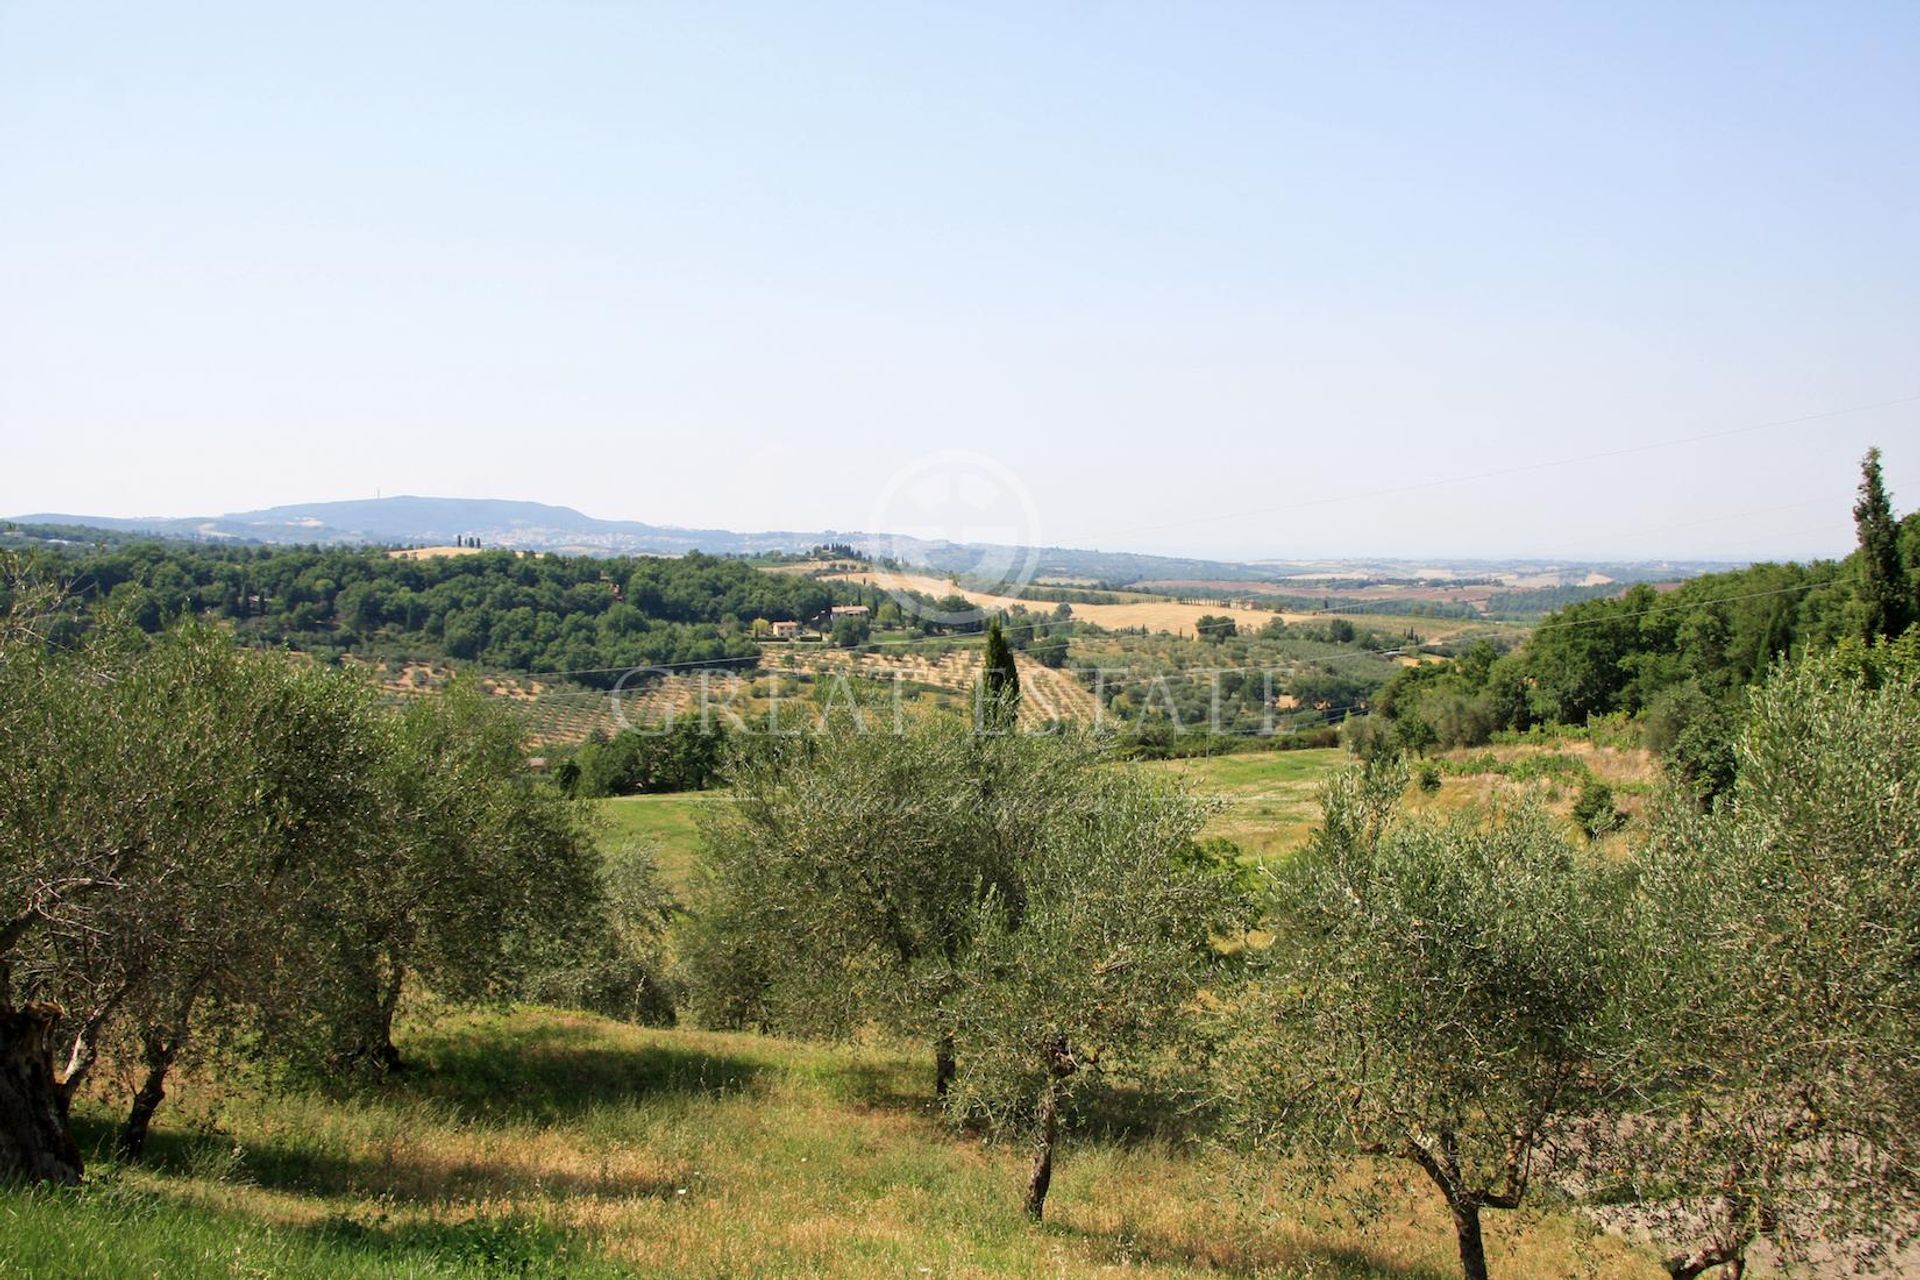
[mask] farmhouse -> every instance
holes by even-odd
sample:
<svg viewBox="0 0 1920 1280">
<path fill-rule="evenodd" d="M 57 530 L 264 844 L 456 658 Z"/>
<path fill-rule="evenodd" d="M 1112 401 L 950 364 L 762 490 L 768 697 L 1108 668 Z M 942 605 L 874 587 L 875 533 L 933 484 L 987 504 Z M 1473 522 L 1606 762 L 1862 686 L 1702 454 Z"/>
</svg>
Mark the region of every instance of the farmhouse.
<svg viewBox="0 0 1920 1280">
<path fill-rule="evenodd" d="M 777 638 L 793 638 L 799 634 L 801 624 L 796 621 L 779 620 L 771 623 L 772 634 Z"/>
</svg>

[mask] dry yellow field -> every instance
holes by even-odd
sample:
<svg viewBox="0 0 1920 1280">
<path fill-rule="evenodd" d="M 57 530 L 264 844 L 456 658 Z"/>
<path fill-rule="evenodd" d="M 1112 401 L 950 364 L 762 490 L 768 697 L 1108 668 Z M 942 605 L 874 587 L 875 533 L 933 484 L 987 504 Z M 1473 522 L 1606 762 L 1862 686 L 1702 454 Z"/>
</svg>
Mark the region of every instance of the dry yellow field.
<svg viewBox="0 0 1920 1280">
<path fill-rule="evenodd" d="M 1073 617 L 1113 629 L 1145 627 L 1148 631 L 1192 634 L 1197 619 L 1204 615 L 1231 616 L 1239 627 L 1257 629 L 1278 616 L 1290 622 L 1307 620 L 1315 615 L 1197 604 L 1183 604 L 1170 599 L 1112 604 L 1072 604 Z M 957 594 L 986 609 L 1010 609 L 1017 604 L 1039 613 L 1054 607 L 1048 602 L 1020 600 L 1013 597 L 959 588 L 949 581 L 928 575 L 873 570 L 825 576 L 827 580 L 837 579 L 921 592 L 936 598 Z"/>
</svg>

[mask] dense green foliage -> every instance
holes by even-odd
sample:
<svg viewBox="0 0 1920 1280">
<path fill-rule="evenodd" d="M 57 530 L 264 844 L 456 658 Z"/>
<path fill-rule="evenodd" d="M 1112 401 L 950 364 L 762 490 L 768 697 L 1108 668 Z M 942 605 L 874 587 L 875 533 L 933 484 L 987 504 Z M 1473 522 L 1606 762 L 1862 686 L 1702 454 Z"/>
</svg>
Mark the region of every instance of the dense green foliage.
<svg viewBox="0 0 1920 1280">
<path fill-rule="evenodd" d="M 976 733 L 960 716 L 936 716 L 908 724 L 902 734 L 868 732 L 848 714 L 837 714 L 818 735 L 740 743 L 728 766 L 736 802 L 716 815 L 705 834 L 705 879 L 695 896 L 696 921 L 689 949 L 692 999 L 707 1021 L 838 1035 L 875 1019 L 935 1042 L 945 1034 L 919 993 L 946 986 L 971 943 L 979 901 L 1019 896 L 1024 864 L 1046 826 L 1087 810 L 1084 782 L 1096 759 L 1090 743 L 1075 738 Z"/>
<path fill-rule="evenodd" d="M 241 639 L 291 645 L 313 652 L 366 652 L 388 656 L 469 660 L 494 669 L 569 673 L 582 682 L 610 688 L 625 669 L 655 665 L 752 659 L 759 650 L 747 631 L 755 619 L 809 621 L 835 602 L 828 585 L 800 575 L 762 572 L 741 561 L 698 554 L 675 558 L 600 558 L 487 552 L 456 556 L 394 557 L 379 549 L 233 548 L 151 542 L 48 557 L 42 571 L 69 581 L 76 609 L 103 599 L 150 633 L 185 615 L 204 615 L 228 621 Z"/>
<path fill-rule="evenodd" d="M 1607 1165 L 1631 1171 L 1631 1193 L 1660 1235 L 1681 1247 L 1669 1269 L 1681 1276 L 1743 1257 L 1754 1238 L 1766 1238 L 1792 1259 L 1813 1246 L 1867 1254 L 1920 1228 L 1920 908 L 1920 631 L 1897 644 L 1868 650 L 1851 641 L 1828 655 L 1781 667 L 1755 692 L 1735 744 L 1738 777 L 1724 801 L 1706 814 L 1683 802 L 1664 806 L 1639 861 L 1631 938 L 1639 979 L 1621 993 L 1636 1031 L 1622 1074 L 1641 1082 L 1634 1119 L 1618 1129 Z"/>
<path fill-rule="evenodd" d="M 1856 519 L 1861 545 L 1846 561 L 1755 565 L 1737 571 L 1696 577 L 1665 593 L 1643 583 L 1615 596 L 1570 605 L 1539 623 L 1520 652 L 1503 657 L 1477 644 L 1451 664 L 1412 667 L 1394 676 L 1373 702 L 1374 723 L 1354 726 L 1354 743 L 1363 748 L 1418 752 L 1484 743 L 1495 732 L 1541 725 L 1583 725 L 1595 717 L 1619 714 L 1644 718 L 1654 744 L 1698 798 L 1722 793 L 1732 780 L 1730 741 L 1745 690 L 1759 681 L 1778 658 L 1827 650 L 1844 636 L 1897 637 L 1920 613 L 1920 512 L 1897 524 L 1881 480 L 1877 449 L 1866 458 Z"/>
<path fill-rule="evenodd" d="M 626 729 L 605 740 L 590 740 L 558 768 L 556 777 L 564 791 L 585 798 L 705 789 L 718 783 L 725 754 L 725 731 L 717 724 L 704 725 L 684 718 L 652 730 Z"/>
<path fill-rule="evenodd" d="M 1488 1273 L 1479 1217 L 1485 1208 L 1516 1209 L 1526 1197 L 1537 1152 L 1557 1140 L 1589 1104 L 1588 1079 L 1612 1042 L 1607 1005 L 1619 978 L 1618 952 L 1606 944 L 1607 903 L 1617 897 L 1605 868 L 1582 857 L 1543 813 L 1527 809 L 1489 823 L 1467 819 L 1444 825 L 1400 820 L 1399 802 L 1408 776 L 1395 765 L 1377 764 L 1338 779 L 1327 792 L 1324 823 L 1310 848 L 1281 871 L 1275 898 L 1275 944 L 1265 958 L 1263 981 L 1248 1004 L 1254 1049 L 1228 1069 L 1244 1077 L 1244 1115 L 1260 1142 L 1308 1156 L 1307 1168 L 1327 1179 L 1351 1174 L 1356 1154 L 1372 1151 L 1412 1161 L 1443 1196 L 1455 1224 L 1465 1277 L 1484 1280 Z"/>
<path fill-rule="evenodd" d="M 634 969 L 643 922 L 610 890 L 581 814 L 557 790 L 529 779 L 519 728 L 488 696 L 461 684 L 391 713 L 352 675 L 235 647 L 219 630 L 191 623 L 153 637 L 119 624 L 97 626 L 77 648 L 47 643 L 56 596 L 18 584 L 0 633 L 0 1055 L 10 1066 L 0 1087 L 0 1170 L 56 1178 L 77 1176 L 77 1155 L 63 1137 L 65 1108 L 104 1058 L 128 1068 L 138 1084 L 119 1143 L 137 1155 L 168 1078 L 186 1055 L 226 1052 L 330 1070 L 394 1066 L 393 1019 L 411 983 L 452 1001 L 513 998 L 566 951 L 587 955 L 611 937 Z"/>
</svg>

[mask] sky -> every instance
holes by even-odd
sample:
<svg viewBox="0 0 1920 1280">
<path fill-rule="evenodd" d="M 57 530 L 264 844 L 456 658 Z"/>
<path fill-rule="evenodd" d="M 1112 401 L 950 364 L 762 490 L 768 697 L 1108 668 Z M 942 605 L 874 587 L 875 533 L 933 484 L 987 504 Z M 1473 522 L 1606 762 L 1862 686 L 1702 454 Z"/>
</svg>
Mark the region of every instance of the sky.
<svg viewBox="0 0 1920 1280">
<path fill-rule="evenodd" d="M 1912 3 L 1297 4 L 601 3 L 56 4 L 0 0 L 0 514 L 190 515 L 396 493 L 543 500 L 608 518 L 731 529 L 873 529 L 905 487 L 952 468 L 1002 487 L 1036 543 L 1239 558 L 1353 555 L 1739 559 L 1844 553 L 1860 454 L 1880 444 L 1898 510 L 1920 506 L 1920 9 Z"/>
</svg>

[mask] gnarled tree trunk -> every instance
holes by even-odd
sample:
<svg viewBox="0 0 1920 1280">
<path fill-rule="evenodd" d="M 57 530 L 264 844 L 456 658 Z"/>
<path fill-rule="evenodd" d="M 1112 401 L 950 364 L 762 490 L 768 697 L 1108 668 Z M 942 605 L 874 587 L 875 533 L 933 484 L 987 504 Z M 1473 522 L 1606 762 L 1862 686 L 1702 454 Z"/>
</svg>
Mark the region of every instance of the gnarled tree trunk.
<svg viewBox="0 0 1920 1280">
<path fill-rule="evenodd" d="M 83 1161 L 70 1130 L 65 1096 L 54 1076 L 55 1029 L 63 1014 L 58 1006 L 34 1001 L 16 1009 L 0 1004 L 0 1178 L 77 1184 L 83 1172 Z"/>
<path fill-rule="evenodd" d="M 190 1019 L 203 979 L 196 979 L 181 996 L 170 1025 L 149 1027 L 142 1036 L 143 1056 L 147 1072 L 117 1139 L 117 1153 L 126 1160 L 138 1160 L 148 1137 L 152 1118 L 165 1095 L 165 1085 L 168 1074 L 185 1046 L 190 1032 Z"/>
<path fill-rule="evenodd" d="M 1059 1119 L 1059 1096 L 1062 1082 L 1077 1070 L 1077 1065 L 1065 1036 L 1049 1041 L 1045 1048 L 1046 1073 L 1036 1112 L 1035 1154 L 1028 1185 L 1025 1206 L 1028 1216 L 1035 1221 L 1042 1220 L 1046 1196 L 1050 1188 L 1054 1155 L 1058 1137 Z"/>
<path fill-rule="evenodd" d="M 1449 1201 L 1450 1212 L 1455 1229 L 1464 1280 L 1488 1280 L 1488 1268 L 1482 1233 L 1480 1206 L 1471 1196 L 1450 1196 Z"/>
<path fill-rule="evenodd" d="M 339 1037 L 329 1055 L 329 1065 L 340 1070 L 359 1072 L 390 1073 L 400 1070 L 404 1064 L 393 1038 L 393 1029 L 406 977 L 405 967 L 391 961 L 384 972 L 364 974 L 339 1029 Z"/>
<path fill-rule="evenodd" d="M 1717 1242 L 1683 1254 L 1672 1256 L 1663 1260 L 1663 1264 L 1672 1280 L 1694 1280 L 1713 1268 L 1724 1266 L 1727 1270 L 1722 1274 L 1729 1280 L 1739 1280 L 1745 1273 L 1745 1241 L 1738 1244 Z"/>
<path fill-rule="evenodd" d="M 957 1071 L 954 1041 L 952 1035 L 943 1033 L 935 1043 L 935 1088 L 936 1096 L 943 1099 L 947 1096 Z"/>
<path fill-rule="evenodd" d="M 1516 1165 L 1510 1164 L 1508 1186 L 1503 1193 L 1475 1187 L 1464 1178 L 1458 1157 L 1456 1137 L 1452 1131 L 1441 1131 L 1430 1144 L 1409 1137 L 1402 1153 L 1417 1163 L 1443 1195 L 1453 1223 L 1464 1280 L 1488 1280 L 1489 1274 L 1481 1223 L 1482 1210 L 1487 1207 L 1518 1208 L 1525 1181 L 1515 1176 Z"/>
<path fill-rule="evenodd" d="M 1058 1083 L 1050 1074 L 1042 1088 L 1036 1120 L 1035 1154 L 1027 1189 L 1025 1207 L 1027 1215 L 1036 1222 L 1042 1220 L 1045 1200 L 1050 1188 L 1054 1152 L 1058 1131 Z"/>
<path fill-rule="evenodd" d="M 398 1071 L 404 1064 L 399 1051 L 393 1040 L 393 1028 L 406 976 L 406 968 L 395 962 L 390 972 L 381 995 L 379 1015 L 378 1042 L 372 1046 L 374 1064 L 384 1072 Z"/>
</svg>

